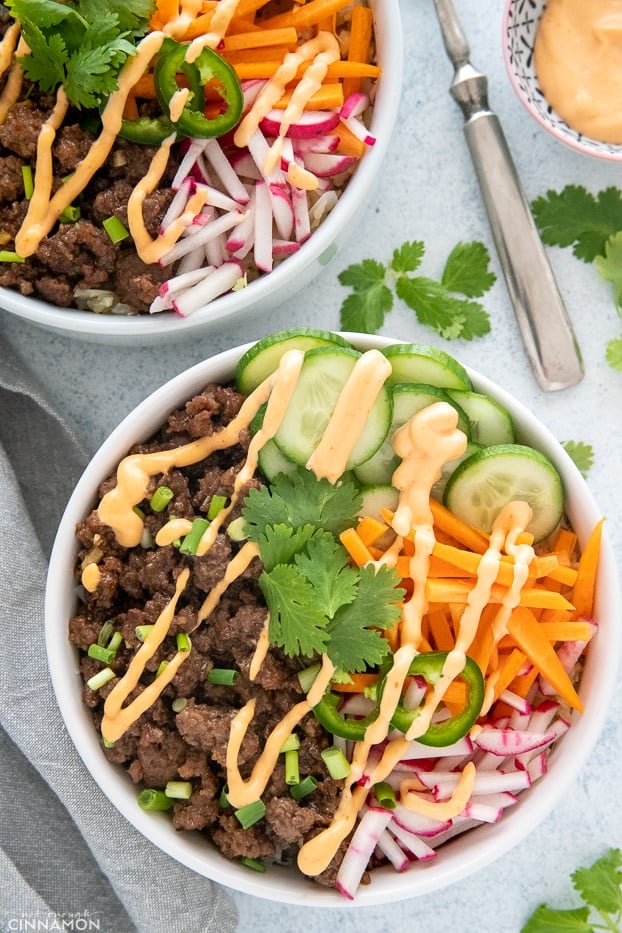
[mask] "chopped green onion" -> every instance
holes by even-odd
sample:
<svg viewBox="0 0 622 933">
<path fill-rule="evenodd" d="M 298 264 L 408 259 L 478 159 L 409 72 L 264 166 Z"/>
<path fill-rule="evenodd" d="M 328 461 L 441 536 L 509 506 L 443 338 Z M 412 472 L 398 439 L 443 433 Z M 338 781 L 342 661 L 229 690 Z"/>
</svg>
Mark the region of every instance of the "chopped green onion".
<svg viewBox="0 0 622 933">
<path fill-rule="evenodd" d="M 189 636 L 183 632 L 179 632 L 176 637 L 176 644 L 178 652 L 189 652 L 191 649 L 191 642 Z"/>
<path fill-rule="evenodd" d="M 17 252 L 8 250 L 0 250 L 0 262 L 11 262 L 24 263 L 26 258 L 20 256 Z"/>
<path fill-rule="evenodd" d="M 311 775 L 307 775 L 299 784 L 290 787 L 290 794 L 294 799 L 298 801 L 311 794 L 318 787 L 318 782 L 316 778 Z"/>
<path fill-rule="evenodd" d="M 166 795 L 163 791 L 152 789 L 145 789 L 138 794 L 137 801 L 142 810 L 149 811 L 161 811 L 170 809 L 174 805 L 174 800 Z"/>
<path fill-rule="evenodd" d="M 153 630 L 154 626 L 153 624 L 147 624 L 145 625 L 136 626 L 135 631 L 136 636 L 138 640 L 142 643 L 146 640 L 152 630 Z"/>
<path fill-rule="evenodd" d="M 143 521 L 145 517 L 145 513 L 138 505 L 134 505 L 132 511 Z"/>
<path fill-rule="evenodd" d="M 239 676 L 239 672 L 232 669 L 225 669 L 213 668 L 208 673 L 206 679 L 208 683 L 216 685 L 225 685 L 229 686 L 235 684 Z"/>
<path fill-rule="evenodd" d="M 377 800 L 380 806 L 386 809 L 394 809 L 396 806 L 396 798 L 394 789 L 388 782 L 382 781 L 374 785 L 373 789 Z"/>
<path fill-rule="evenodd" d="M 89 646 L 87 653 L 88 657 L 95 659 L 102 662 L 108 666 L 115 657 L 116 652 L 94 643 Z"/>
<path fill-rule="evenodd" d="M 156 679 L 161 676 L 161 675 L 164 671 L 168 665 L 170 663 L 166 660 L 162 660 L 159 665 L 155 675 Z"/>
<path fill-rule="evenodd" d="M 166 797 L 177 799 L 190 799 L 192 792 L 192 784 L 188 781 L 170 781 L 166 784 L 165 791 Z"/>
<path fill-rule="evenodd" d="M 266 867 L 264 863 L 259 859 L 254 858 L 246 856 L 241 858 L 241 863 L 247 867 L 255 871 L 262 873 L 266 871 Z"/>
<path fill-rule="evenodd" d="M 259 799 L 249 804 L 242 807 L 235 811 L 235 816 L 245 830 L 265 817 L 266 809 L 264 802 Z"/>
<path fill-rule="evenodd" d="M 247 539 L 246 522 L 242 515 L 230 522 L 226 529 L 228 537 L 235 542 L 239 542 Z"/>
<path fill-rule="evenodd" d="M 299 754 L 297 749 L 292 749 L 285 752 L 285 781 L 287 785 L 297 785 L 300 783 L 299 762 Z"/>
<path fill-rule="evenodd" d="M 313 684 L 320 669 L 321 665 L 317 663 L 298 672 L 297 676 L 301 687 L 305 694 L 308 692 Z"/>
<path fill-rule="evenodd" d="M 23 165 L 21 170 L 22 174 L 24 190 L 24 196 L 26 200 L 31 200 L 34 190 L 34 185 L 31 165 Z"/>
<path fill-rule="evenodd" d="M 149 503 L 153 512 L 162 512 L 174 497 L 174 493 L 173 490 L 166 486 L 159 486 L 154 492 Z"/>
<path fill-rule="evenodd" d="M 107 667 L 101 670 L 87 680 L 87 686 L 92 690 L 97 690 L 116 677 L 114 672 L 111 668 Z"/>
<path fill-rule="evenodd" d="M 59 217 L 59 221 L 62 223 L 73 223 L 77 221 L 81 216 L 81 212 L 79 207 L 74 205 L 68 205 L 62 212 Z"/>
<path fill-rule="evenodd" d="M 110 748 L 114 747 L 114 742 L 107 740 L 102 734 L 102 741 L 105 748 Z"/>
<path fill-rule="evenodd" d="M 332 746 L 320 752 L 330 776 L 335 780 L 339 780 L 347 777 L 350 771 L 350 764 L 343 752 L 338 746 Z"/>
<path fill-rule="evenodd" d="M 113 623 L 110 621 L 106 621 L 100 630 L 97 641 L 97 644 L 103 647 L 106 647 L 113 634 L 114 630 Z"/>
<path fill-rule="evenodd" d="M 297 734 L 291 733 L 285 741 L 281 747 L 280 752 L 285 753 L 292 750 L 296 750 L 300 748 L 300 740 Z"/>
<path fill-rule="evenodd" d="M 213 520 L 225 506 L 227 501 L 227 497 L 222 495 L 213 495 L 208 508 L 207 517 L 209 520 Z"/>
<path fill-rule="evenodd" d="M 123 640 L 123 635 L 119 632 L 115 632 L 112 636 L 108 645 L 108 650 L 113 652 L 113 656 L 115 656 Z"/>
<path fill-rule="evenodd" d="M 182 711 L 186 707 L 187 703 L 187 699 L 183 697 L 177 697 L 172 703 L 172 708 L 173 712 L 178 713 Z"/>
<path fill-rule="evenodd" d="M 197 518 L 193 520 L 191 529 L 185 537 L 179 548 L 180 553 L 195 555 L 199 544 L 204 533 L 209 526 L 209 520 L 202 518 Z"/>
<path fill-rule="evenodd" d="M 224 809 L 230 805 L 228 799 L 227 795 L 228 791 L 228 786 L 229 785 L 225 784 L 222 789 L 219 799 L 219 806 Z"/>
<path fill-rule="evenodd" d="M 102 224 L 113 244 L 118 243 L 125 239 L 129 236 L 129 232 L 122 222 L 116 216 L 112 215 L 104 220 Z"/>
</svg>

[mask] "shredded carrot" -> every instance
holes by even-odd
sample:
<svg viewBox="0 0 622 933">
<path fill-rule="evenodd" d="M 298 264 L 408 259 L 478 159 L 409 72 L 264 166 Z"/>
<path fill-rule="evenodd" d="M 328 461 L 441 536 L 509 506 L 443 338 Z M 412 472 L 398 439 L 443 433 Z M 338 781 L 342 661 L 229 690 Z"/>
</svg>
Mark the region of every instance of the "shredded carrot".
<svg viewBox="0 0 622 933">
<path fill-rule="evenodd" d="M 348 528 L 339 535 L 341 542 L 348 552 L 354 563 L 358 566 L 362 566 L 372 560 L 371 554 L 359 536 L 356 530 L 352 528 Z"/>
<path fill-rule="evenodd" d="M 309 98 L 305 104 L 305 110 L 328 110 L 340 108 L 344 103 L 343 89 L 341 83 L 335 83 L 331 84 L 324 84 Z M 292 91 L 285 93 L 274 105 L 276 109 L 285 109 L 291 99 Z"/>
<path fill-rule="evenodd" d="M 241 33 L 225 36 L 223 42 L 223 51 L 240 50 L 270 46 L 296 46 L 298 41 L 297 31 L 293 26 L 277 29 L 256 29 L 247 33 Z"/>
<path fill-rule="evenodd" d="M 348 52 L 348 60 L 365 62 L 369 61 L 373 26 L 373 14 L 371 8 L 364 6 L 355 6 L 352 11 Z M 361 90 L 361 77 L 351 77 L 344 80 L 344 98 Z"/>
<path fill-rule="evenodd" d="M 223 58 L 236 69 L 240 66 L 250 66 L 256 63 L 260 66 L 267 60 L 274 61 L 278 60 L 280 61 L 290 52 L 290 47 L 285 45 L 277 46 L 240 49 L 224 50 L 221 52 Z"/>
<path fill-rule="evenodd" d="M 551 643 L 542 631 L 540 625 L 528 608 L 521 606 L 515 609 L 508 622 L 508 630 L 515 640 L 517 645 L 528 657 L 546 680 L 569 705 L 581 711 L 583 707 L 574 687 L 562 665 Z"/>
<path fill-rule="evenodd" d="M 377 674 L 357 673 L 350 673 L 351 682 L 345 683 L 335 682 L 331 684 L 331 689 L 337 692 L 350 693 L 363 693 L 366 688 L 373 686 L 377 683 L 379 678 Z"/>
<path fill-rule="evenodd" d="M 139 117 L 139 113 L 136 98 L 133 94 L 129 94 L 126 100 L 123 110 L 123 118 L 129 120 L 137 120 Z"/>
<path fill-rule="evenodd" d="M 591 618 L 593 614 L 593 607 L 602 534 L 605 519 L 601 519 L 593 529 L 584 548 L 579 561 L 577 578 L 571 594 L 575 612 L 575 618 Z"/>
<path fill-rule="evenodd" d="M 310 1 L 297 9 L 269 18 L 262 23 L 265 28 L 277 28 L 293 26 L 300 31 L 316 25 L 326 17 L 347 6 L 352 0 L 308 0 Z"/>
<path fill-rule="evenodd" d="M 429 637 L 436 650 L 449 651 L 455 646 L 455 637 L 450 624 L 447 610 L 442 607 L 438 607 L 428 613 L 427 616 L 429 628 Z"/>
<path fill-rule="evenodd" d="M 484 534 L 471 527 L 456 516 L 440 503 L 435 500 L 430 499 L 430 507 L 434 520 L 434 524 L 453 539 L 479 554 L 483 554 L 488 546 L 488 540 Z"/>
<path fill-rule="evenodd" d="M 359 75 L 363 77 L 378 78 L 380 74 L 380 69 L 377 65 L 344 61 L 339 61 L 329 64 L 326 70 L 325 79 L 329 81 L 354 75 Z M 281 60 L 267 60 L 262 62 L 239 63 L 234 65 L 237 76 L 240 80 L 263 79 L 272 78 L 281 65 Z M 302 77 L 309 66 L 309 62 L 302 62 L 296 73 L 296 78 Z"/>
<path fill-rule="evenodd" d="M 514 648 L 509 654 L 500 659 L 500 663 L 498 669 L 498 676 L 494 688 L 494 700 L 496 701 L 504 690 L 508 688 L 510 684 L 518 674 L 525 662 L 526 656 L 521 650 Z"/>
<path fill-rule="evenodd" d="M 471 584 L 462 580 L 441 578 L 429 578 L 426 585 L 426 593 L 430 602 L 435 603 L 444 603 L 448 602 L 465 603 L 472 589 Z M 567 609 L 572 607 L 562 594 L 540 587 L 526 587 L 521 590 L 520 599 L 520 605 L 535 608 L 544 608 Z M 493 585 L 490 597 L 490 603 L 501 603 L 508 589 L 499 585 Z"/>
<path fill-rule="evenodd" d="M 388 526 L 384 523 L 372 517 L 366 516 L 361 519 L 358 524 L 356 530 L 360 538 L 366 546 L 373 544 L 388 531 Z"/>
<path fill-rule="evenodd" d="M 364 155 L 367 149 L 367 145 L 342 123 L 331 130 L 331 135 L 335 135 L 339 137 L 339 144 L 337 148 L 337 152 L 344 155 L 348 155 L 360 158 Z M 346 78 L 343 82 L 344 94 L 345 97 Z"/>
</svg>

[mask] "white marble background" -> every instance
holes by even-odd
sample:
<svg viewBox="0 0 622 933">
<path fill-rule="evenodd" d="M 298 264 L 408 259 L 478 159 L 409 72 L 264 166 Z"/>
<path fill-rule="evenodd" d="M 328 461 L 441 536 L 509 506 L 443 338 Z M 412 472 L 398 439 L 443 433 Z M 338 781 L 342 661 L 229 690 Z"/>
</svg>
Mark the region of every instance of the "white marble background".
<svg viewBox="0 0 622 933">
<path fill-rule="evenodd" d="M 46 333 L 0 310 L 0 326 L 19 357 L 33 368 L 92 451 L 135 404 L 168 378 L 208 355 L 287 326 L 308 324 L 333 329 L 339 328 L 339 308 L 346 294 L 336 277 L 345 266 L 371 256 L 385 262 L 404 240 L 423 239 L 427 246 L 423 273 L 439 277 L 446 256 L 457 242 L 480 238 L 494 250 L 461 127 L 461 114 L 447 93 L 452 71 L 443 50 L 431 0 L 403 0 L 405 79 L 398 127 L 378 189 L 363 211 L 357 233 L 298 299 L 248 324 L 186 343 L 146 348 L 113 347 L 79 342 Z M 518 932 L 533 909 L 544 900 L 561 907 L 579 905 L 568 876 L 576 866 L 590 864 L 611 845 L 622 846 L 622 817 L 618 799 L 622 710 L 619 690 L 605 729 L 588 766 L 543 825 L 498 862 L 446 890 L 388 906 L 337 912 L 282 906 L 249 896 L 236 895 L 242 933 L 267 933 L 305 928 L 306 933 L 319 933 L 330 926 L 344 933 L 414 929 L 425 933 Z M 550 257 L 562 287 L 584 357 L 587 375 L 580 386 L 554 395 L 540 391 L 531 375 L 495 256 L 492 264 L 500 279 L 484 300 L 492 320 L 491 334 L 476 341 L 441 345 L 522 399 L 560 439 L 593 444 L 595 459 L 589 482 L 604 514 L 618 555 L 622 546 L 622 506 L 620 502 L 622 374 L 605 363 L 606 342 L 622 334 L 611 291 L 592 268 L 576 260 L 569 250 L 551 249 Z M 539 128 L 516 99 L 504 69 L 501 38 L 502 0 L 455 0 L 471 42 L 473 63 L 488 74 L 491 104 L 500 116 L 529 199 L 576 182 L 595 192 L 621 182 L 621 167 L 571 152 Z M 430 337 L 405 307 L 398 307 L 387 317 L 384 335 L 426 343 Z"/>
</svg>

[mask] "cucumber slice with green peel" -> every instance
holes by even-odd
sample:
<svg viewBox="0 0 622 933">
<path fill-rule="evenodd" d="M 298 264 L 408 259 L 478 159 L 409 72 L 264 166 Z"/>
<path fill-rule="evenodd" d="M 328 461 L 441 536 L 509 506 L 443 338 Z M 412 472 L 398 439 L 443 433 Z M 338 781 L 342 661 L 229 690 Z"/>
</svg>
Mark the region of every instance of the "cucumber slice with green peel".
<svg viewBox="0 0 622 933">
<path fill-rule="evenodd" d="M 298 466 L 286 457 L 279 448 L 272 438 L 261 448 L 258 454 L 258 465 L 261 472 L 268 482 L 273 482 L 276 476 L 280 474 L 291 476 L 297 471 Z"/>
<path fill-rule="evenodd" d="M 274 439 L 285 456 L 299 464 L 305 465 L 321 439 L 330 419 L 339 397 L 358 360 L 362 354 L 352 348 L 334 346 L 307 351 L 298 380 L 284 417 L 275 435 Z M 368 415 L 365 426 L 350 455 L 345 468 L 351 469 L 370 458 L 384 441 L 391 423 L 393 406 L 391 393 L 384 385 L 377 396 Z"/>
<path fill-rule="evenodd" d="M 386 484 L 380 485 L 368 486 L 361 488 L 362 502 L 362 506 L 358 513 L 360 517 L 367 516 L 382 520 L 381 509 L 387 508 L 394 512 L 397 507 L 399 498 L 399 493 L 393 486 Z"/>
<path fill-rule="evenodd" d="M 515 442 L 515 432 L 512 419 L 508 411 L 496 401 L 485 395 L 471 391 L 450 388 L 446 390 L 452 399 L 461 407 L 468 417 L 471 424 L 471 437 L 472 441 L 483 446 L 489 446 L 503 444 L 511 444 Z"/>
<path fill-rule="evenodd" d="M 534 535 L 535 542 L 545 539 L 556 529 L 562 517 L 564 508 L 564 492 L 561 479 L 554 466 L 545 455 L 529 447 L 513 444 L 487 447 L 469 457 L 460 464 L 448 480 L 443 497 L 444 504 L 461 519 L 486 533 L 490 532 L 495 519 L 504 505 L 513 500 L 527 501 L 532 510 L 532 519 L 527 530 Z"/>
<path fill-rule="evenodd" d="M 466 459 L 475 453 L 483 449 L 482 445 L 477 444 L 469 441 L 463 455 L 445 463 L 442 468 L 440 477 L 431 489 L 431 497 L 439 502 L 443 502 L 443 494 L 448 481 L 450 477 L 460 464 Z"/>
<path fill-rule="evenodd" d="M 276 370 L 284 353 L 294 348 L 304 351 L 325 346 L 336 346 L 351 347 L 351 344 L 339 335 L 326 331 L 300 327 L 288 329 L 274 334 L 259 341 L 247 350 L 237 363 L 235 374 L 235 379 L 237 390 L 246 395 L 253 391 L 268 376 Z"/>
<path fill-rule="evenodd" d="M 472 390 L 473 386 L 466 370 L 458 361 L 444 351 L 431 346 L 414 344 L 396 344 L 385 348 L 382 352 L 390 360 L 393 372 L 388 381 L 389 386 L 401 383 L 416 383 L 432 385 L 444 388 L 455 388 Z"/>
<path fill-rule="evenodd" d="M 467 416 L 445 390 L 433 385 L 412 384 L 397 384 L 392 388 L 393 404 L 393 416 L 390 428 L 385 440 L 374 456 L 356 468 L 354 472 L 358 481 L 364 485 L 373 485 L 391 483 L 393 474 L 401 460 L 394 451 L 392 445 L 392 440 L 396 431 L 418 412 L 436 402 L 444 401 L 458 411 L 458 427 L 470 438 L 470 423 Z"/>
</svg>

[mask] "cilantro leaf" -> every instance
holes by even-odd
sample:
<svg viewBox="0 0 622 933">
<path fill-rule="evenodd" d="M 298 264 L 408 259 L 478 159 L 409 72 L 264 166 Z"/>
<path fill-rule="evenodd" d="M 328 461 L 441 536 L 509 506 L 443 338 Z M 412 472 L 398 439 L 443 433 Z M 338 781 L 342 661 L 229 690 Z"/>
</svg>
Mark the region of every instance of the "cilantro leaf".
<svg viewBox="0 0 622 933">
<path fill-rule="evenodd" d="M 255 539 L 259 547 L 262 561 L 266 571 L 270 572 L 276 565 L 290 562 L 305 546 L 316 530 L 314 526 L 308 524 L 296 529 L 282 523 L 274 525 L 267 525 L 262 533 L 258 534 Z"/>
<path fill-rule="evenodd" d="M 562 445 L 577 467 L 583 476 L 586 477 L 593 463 L 594 457 L 593 447 L 582 442 L 566 441 Z"/>
<path fill-rule="evenodd" d="M 409 275 L 420 267 L 425 251 L 423 241 L 407 241 L 394 250 L 390 262 L 386 267 L 376 260 L 367 259 L 342 271 L 338 277 L 341 284 L 352 288 L 352 293 L 346 297 L 341 306 L 341 325 L 343 329 L 374 334 L 383 326 L 386 314 L 394 307 L 392 285 L 397 295 L 416 315 L 419 322 L 447 339 L 463 338 L 469 340 L 487 333 L 490 329 L 489 317 L 483 307 L 475 302 L 464 302 L 456 298 L 455 293 L 471 298 L 480 296 L 493 285 L 496 277 L 488 268 L 489 255 L 484 245 L 477 242 L 457 245 L 449 256 L 440 282 L 428 277 Z"/>
<path fill-rule="evenodd" d="M 470 297 L 481 297 L 496 282 L 496 276 L 489 268 L 490 254 L 482 242 L 472 242 L 470 243 L 458 243 L 451 252 L 446 262 L 441 281 L 448 291 L 457 293 Z"/>
<path fill-rule="evenodd" d="M 405 243 L 394 251 L 390 264 L 390 268 L 397 273 L 403 273 L 415 271 L 420 266 L 425 250 L 424 245 L 422 241 L 410 241 Z"/>
<path fill-rule="evenodd" d="M 334 486 L 324 479 L 318 481 L 312 472 L 300 466 L 292 476 L 278 475 L 270 486 L 250 490 L 242 511 L 247 527 L 247 532 L 251 540 L 257 541 L 257 534 L 262 533 L 265 526 L 284 523 L 298 529 L 308 523 L 337 535 L 354 523 L 362 502 L 360 493 L 353 483 L 347 482 Z"/>
<path fill-rule="evenodd" d="M 112 92 L 117 88 L 118 73 L 128 57 L 136 52 L 134 40 L 145 34 L 154 5 L 151 0 L 77 0 L 60 3 L 55 0 L 7 0 L 6 6 L 20 23 L 23 37 L 29 50 L 19 61 L 27 77 L 44 91 L 51 92 L 62 84 L 71 104 L 79 108 L 97 108 L 103 106 Z"/>
<path fill-rule="evenodd" d="M 280 564 L 268 573 L 264 570 L 259 578 L 259 584 L 269 609 L 269 628 L 268 633 L 270 642 L 282 648 L 289 657 L 300 655 L 311 657 L 316 653 L 321 653 L 325 651 L 329 638 L 326 626 L 328 619 L 319 605 L 312 585 L 294 564 Z"/>
<path fill-rule="evenodd" d="M 344 329 L 373 334 L 383 326 L 385 314 L 392 309 L 393 299 L 391 291 L 385 283 L 386 268 L 376 260 L 367 259 L 358 264 L 354 264 L 339 274 L 338 279 L 342 285 L 350 286 L 354 292 L 344 301 L 341 312 L 341 324 Z"/>
<path fill-rule="evenodd" d="M 390 649 L 387 641 L 382 637 L 380 630 L 392 627 L 399 619 L 400 609 L 397 603 L 403 592 L 397 586 L 399 579 L 394 569 L 383 566 L 376 572 L 374 567 L 367 566 L 360 569 L 359 587 L 355 599 L 347 605 L 341 607 L 328 626 L 330 641 L 327 649 L 330 658 L 336 667 L 351 672 L 364 672 L 368 667 L 380 664 Z"/>
<path fill-rule="evenodd" d="M 611 235 L 622 229 L 622 192 L 612 187 L 602 191 L 595 197 L 581 186 L 568 185 L 559 193 L 551 190 L 533 202 L 532 207 L 535 221 L 540 230 L 544 242 L 549 245 L 573 246 L 573 252 L 576 257 L 587 262 L 593 261 L 597 255 L 604 255 L 606 242 Z"/>
<path fill-rule="evenodd" d="M 520 933 L 593 933 L 593 928 L 589 921 L 589 909 L 582 907 L 570 910 L 555 910 L 544 905 L 540 905 L 521 929 Z"/>
<path fill-rule="evenodd" d="M 622 338 L 618 338 L 609 341 L 607 345 L 606 355 L 606 359 L 609 365 L 613 368 L 622 371 Z"/>
<path fill-rule="evenodd" d="M 614 287 L 614 293 L 616 306 L 619 312 L 622 308 L 622 228 L 605 242 L 604 255 L 600 255 L 596 256 L 595 261 L 596 266 L 602 278 L 612 283 Z"/>
<path fill-rule="evenodd" d="M 622 913 L 622 850 L 612 847 L 607 853 L 590 866 L 578 868 L 571 876 L 575 888 L 580 894 L 585 906 L 567 910 L 557 910 L 542 904 L 535 910 L 519 933 L 594 933 L 595 929 L 619 930 L 619 924 Z M 604 923 L 590 923 L 590 914 L 593 909 Z"/>
<path fill-rule="evenodd" d="M 610 850 L 588 868 L 578 868 L 571 876 L 574 886 L 585 902 L 601 913 L 614 915 L 622 912 L 622 851 L 616 848 Z"/>
<path fill-rule="evenodd" d="M 295 563 L 313 587 L 326 615 L 332 619 L 339 608 L 352 602 L 355 597 L 358 578 L 358 571 L 349 565 L 349 559 L 346 551 L 329 533 L 318 533 L 308 542 L 305 552 L 296 555 Z"/>
</svg>

